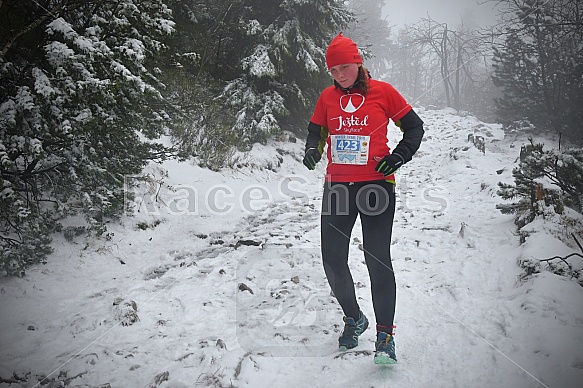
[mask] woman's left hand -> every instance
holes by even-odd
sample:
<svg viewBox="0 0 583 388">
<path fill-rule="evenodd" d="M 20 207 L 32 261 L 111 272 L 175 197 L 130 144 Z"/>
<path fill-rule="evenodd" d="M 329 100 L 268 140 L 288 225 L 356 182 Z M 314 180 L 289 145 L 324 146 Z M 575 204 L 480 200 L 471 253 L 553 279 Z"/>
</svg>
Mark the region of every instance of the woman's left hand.
<svg viewBox="0 0 583 388">
<path fill-rule="evenodd" d="M 385 176 L 391 175 L 397 171 L 401 166 L 405 164 L 403 157 L 397 153 L 387 155 L 381 159 L 376 157 L 372 159 L 379 162 L 378 163 L 375 169 L 376 171 L 381 173 Z"/>
</svg>

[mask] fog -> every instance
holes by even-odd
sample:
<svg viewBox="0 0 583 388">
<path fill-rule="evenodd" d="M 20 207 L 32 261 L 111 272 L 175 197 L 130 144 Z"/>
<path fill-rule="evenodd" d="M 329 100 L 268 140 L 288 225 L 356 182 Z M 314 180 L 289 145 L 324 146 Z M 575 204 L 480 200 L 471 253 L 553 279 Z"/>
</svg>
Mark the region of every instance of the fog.
<svg viewBox="0 0 583 388">
<path fill-rule="evenodd" d="M 497 16 L 498 12 L 495 8 L 495 2 L 488 2 L 479 5 L 477 0 L 412 0 L 408 1 L 398 0 L 385 0 L 384 16 L 386 16 L 390 26 L 400 28 L 407 24 L 415 23 L 422 18 L 430 17 L 434 20 L 453 26 L 460 26 L 462 18 L 465 25 L 469 27 L 483 27 L 495 24 L 497 20 Z M 486 0 L 480 0 L 481 4 Z"/>
</svg>

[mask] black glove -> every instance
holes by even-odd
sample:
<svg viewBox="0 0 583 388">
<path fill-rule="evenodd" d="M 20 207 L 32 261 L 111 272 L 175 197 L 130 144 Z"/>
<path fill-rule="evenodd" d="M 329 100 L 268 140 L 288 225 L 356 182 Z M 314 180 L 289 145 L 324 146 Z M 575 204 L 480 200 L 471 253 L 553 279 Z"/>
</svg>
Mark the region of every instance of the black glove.
<svg viewBox="0 0 583 388">
<path fill-rule="evenodd" d="M 320 161 L 321 157 L 320 153 L 317 149 L 313 148 L 309 148 L 306 152 L 304 157 L 303 160 L 303 164 L 310 170 L 314 170 L 316 166 L 316 164 Z"/>
<path fill-rule="evenodd" d="M 393 153 L 385 156 L 385 157 L 379 160 L 377 165 L 375 169 L 376 171 L 381 173 L 385 176 L 388 176 L 396 172 L 401 166 L 405 164 L 403 157 L 397 153 Z"/>
</svg>

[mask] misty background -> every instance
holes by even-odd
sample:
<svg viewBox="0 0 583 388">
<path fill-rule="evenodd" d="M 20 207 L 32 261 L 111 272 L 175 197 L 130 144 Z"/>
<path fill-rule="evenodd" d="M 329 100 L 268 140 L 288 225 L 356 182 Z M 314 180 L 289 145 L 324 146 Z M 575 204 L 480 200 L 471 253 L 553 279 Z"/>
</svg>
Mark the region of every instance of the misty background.
<svg viewBox="0 0 583 388">
<path fill-rule="evenodd" d="M 482 0 L 478 1 L 474 0 L 454 0 L 442 1 L 420 0 L 404 1 L 390 0 L 386 0 L 383 9 L 383 16 L 387 18 L 388 24 L 397 28 L 401 28 L 409 24 L 416 23 L 423 18 L 431 17 L 433 19 L 454 26 L 460 25 L 462 21 L 467 25 L 471 27 L 483 27 L 495 25 L 498 19 L 498 14 L 503 7 L 499 4 Z"/>
</svg>

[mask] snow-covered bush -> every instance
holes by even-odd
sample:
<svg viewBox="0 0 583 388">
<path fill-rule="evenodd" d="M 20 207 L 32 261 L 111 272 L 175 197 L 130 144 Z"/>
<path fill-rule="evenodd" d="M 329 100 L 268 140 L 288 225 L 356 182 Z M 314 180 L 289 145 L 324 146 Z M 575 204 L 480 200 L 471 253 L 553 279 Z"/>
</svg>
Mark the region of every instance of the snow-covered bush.
<svg viewBox="0 0 583 388">
<path fill-rule="evenodd" d="M 561 241 L 567 246 L 577 250 L 582 249 L 577 237 L 583 235 L 583 153 L 583 149 L 575 148 L 562 151 L 556 150 L 543 150 L 543 144 L 534 144 L 531 138 L 530 144 L 522 148 L 519 166 L 513 170 L 514 184 L 499 183 L 498 195 L 505 199 L 516 201 L 509 204 L 503 204 L 496 206 L 503 213 L 516 215 L 515 221 L 521 241 L 523 244 L 532 233 L 543 233 Z M 520 259 L 519 266 L 525 270 L 524 278 L 539 272 L 543 268 L 558 275 L 576 279 L 581 284 L 582 265 L 575 265 L 562 256 L 550 258 L 543 257 Z M 583 252 L 573 252 L 570 256 L 580 256 Z"/>
<path fill-rule="evenodd" d="M 545 216 L 545 212 L 551 207 L 556 214 L 563 214 L 566 206 L 579 213 L 583 213 L 583 148 L 574 148 L 561 151 L 555 149 L 544 151 L 542 144 L 534 144 L 531 138 L 531 143 L 528 148 L 530 153 L 521 157 L 522 161 L 513 171 L 514 185 L 500 182 L 498 195 L 507 200 L 519 200 L 515 203 L 498 205 L 498 209 L 507 214 L 516 214 L 516 223 L 520 228 L 534 220 L 538 216 Z"/>
</svg>

